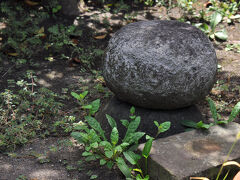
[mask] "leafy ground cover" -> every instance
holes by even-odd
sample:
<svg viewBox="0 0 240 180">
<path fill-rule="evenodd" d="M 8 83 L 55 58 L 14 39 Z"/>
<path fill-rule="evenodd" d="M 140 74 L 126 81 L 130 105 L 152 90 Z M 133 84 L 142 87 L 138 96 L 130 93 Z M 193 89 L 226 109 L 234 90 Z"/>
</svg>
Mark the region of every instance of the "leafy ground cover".
<svg viewBox="0 0 240 180">
<path fill-rule="evenodd" d="M 125 179 L 116 166 L 111 171 L 95 162 L 85 162 L 81 155 L 84 150 L 82 146 L 77 145 L 69 136 L 73 130 L 75 124 L 84 119 L 83 117 L 94 111 L 94 100 L 99 99 L 102 107 L 111 98 L 112 94 L 107 88 L 101 75 L 101 64 L 108 41 L 114 32 L 128 23 L 140 20 L 169 19 L 190 23 L 198 27 L 206 33 L 214 44 L 219 61 L 219 69 L 217 81 L 209 96 L 214 100 L 219 120 L 226 120 L 235 104 L 240 101 L 240 81 L 239 76 L 240 62 L 240 18 L 239 3 L 235 1 L 207 1 L 203 0 L 197 1 L 192 0 L 166 1 L 162 0 L 156 1 L 151 0 L 141 1 L 90 1 L 82 2 L 77 15 L 71 14 L 61 2 L 56 0 L 49 1 L 9 0 L 0 2 L 0 118 L 0 152 L 0 177 L 7 179 L 88 179 Z M 214 120 L 209 110 L 207 100 L 203 100 L 198 106 L 205 118 Z M 235 122 L 240 122 L 238 117 Z M 72 7 L 78 7 L 74 3 Z"/>
</svg>

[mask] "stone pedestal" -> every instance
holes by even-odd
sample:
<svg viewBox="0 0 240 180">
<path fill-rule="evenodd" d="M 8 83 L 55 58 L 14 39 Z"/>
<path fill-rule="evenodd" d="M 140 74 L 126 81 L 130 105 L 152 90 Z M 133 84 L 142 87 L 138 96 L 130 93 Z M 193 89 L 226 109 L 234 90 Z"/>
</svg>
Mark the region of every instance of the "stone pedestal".
<svg viewBox="0 0 240 180">
<path fill-rule="evenodd" d="M 193 106 L 175 110 L 157 110 L 147 109 L 139 107 L 135 107 L 136 111 L 136 115 L 141 117 L 141 122 L 139 126 L 138 131 L 142 131 L 151 136 L 155 137 L 158 128 L 154 125 L 154 121 L 158 121 L 160 125 L 160 123 L 167 121 L 171 121 L 171 126 L 169 130 L 159 135 L 161 137 L 166 137 L 175 134 L 179 133 L 184 132 L 186 128 L 182 126 L 180 122 L 183 120 L 191 120 L 197 122 L 202 120 L 202 116 L 200 112 L 194 104 Z M 132 105 L 118 100 L 116 97 L 113 97 L 100 112 L 97 113 L 96 118 L 101 124 L 102 127 L 106 132 L 108 136 L 112 130 L 106 118 L 106 114 L 110 115 L 116 120 L 119 132 L 121 137 L 125 136 L 126 129 L 120 122 L 121 119 L 125 119 L 130 120 L 129 116 L 130 114 L 129 112 Z M 146 139 L 144 138 L 142 142 Z"/>
</svg>

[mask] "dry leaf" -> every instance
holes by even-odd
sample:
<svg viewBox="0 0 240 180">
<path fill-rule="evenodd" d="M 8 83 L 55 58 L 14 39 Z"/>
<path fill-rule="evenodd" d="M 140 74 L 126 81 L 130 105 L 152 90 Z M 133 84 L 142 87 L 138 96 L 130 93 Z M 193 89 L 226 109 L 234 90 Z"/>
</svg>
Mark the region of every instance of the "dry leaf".
<svg viewBox="0 0 240 180">
<path fill-rule="evenodd" d="M 8 55 L 13 56 L 18 56 L 18 53 L 7 53 Z"/>
<path fill-rule="evenodd" d="M 40 34 L 44 33 L 44 27 L 41 27 L 38 32 L 38 34 Z"/>
<path fill-rule="evenodd" d="M 238 141 L 240 138 L 240 132 L 239 131 L 236 137 Z"/>
<path fill-rule="evenodd" d="M 39 2 L 35 2 L 30 0 L 25 0 L 24 2 L 29 5 L 31 6 L 35 6 L 39 4 Z"/>
<path fill-rule="evenodd" d="M 71 39 L 72 43 L 76 45 L 78 44 L 78 40 L 76 39 Z"/>
<path fill-rule="evenodd" d="M 227 166 L 234 165 L 238 166 L 240 169 L 240 164 L 238 162 L 234 161 L 230 161 L 223 163 L 223 166 Z"/>
<path fill-rule="evenodd" d="M 210 180 L 208 178 L 204 177 L 190 177 L 190 180 Z"/>
<path fill-rule="evenodd" d="M 77 63 L 81 63 L 81 60 L 77 58 L 72 58 L 73 61 Z"/>
<path fill-rule="evenodd" d="M 104 39 L 105 38 L 107 34 L 103 34 L 105 35 L 96 36 L 93 38 L 98 39 Z"/>
</svg>

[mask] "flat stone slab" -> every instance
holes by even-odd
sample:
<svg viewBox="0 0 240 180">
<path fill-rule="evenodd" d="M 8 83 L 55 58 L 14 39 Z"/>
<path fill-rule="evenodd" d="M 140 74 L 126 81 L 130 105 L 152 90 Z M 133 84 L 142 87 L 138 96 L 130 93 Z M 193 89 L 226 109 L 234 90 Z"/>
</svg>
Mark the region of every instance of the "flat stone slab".
<svg viewBox="0 0 240 180">
<path fill-rule="evenodd" d="M 240 125 L 236 123 L 231 123 L 225 126 L 214 126 L 207 131 L 195 130 L 167 137 L 168 138 L 161 138 L 154 141 L 151 151 L 151 154 L 148 160 L 148 173 L 152 179 L 157 180 L 189 180 L 189 177 L 208 177 L 210 180 L 215 178 L 219 170 L 219 168 L 226 158 L 229 150 L 231 146 L 235 140 L 237 133 L 240 132 Z M 240 142 L 237 142 L 228 160 L 240 161 Z M 139 149 L 142 151 L 144 144 L 140 144 Z"/>
</svg>

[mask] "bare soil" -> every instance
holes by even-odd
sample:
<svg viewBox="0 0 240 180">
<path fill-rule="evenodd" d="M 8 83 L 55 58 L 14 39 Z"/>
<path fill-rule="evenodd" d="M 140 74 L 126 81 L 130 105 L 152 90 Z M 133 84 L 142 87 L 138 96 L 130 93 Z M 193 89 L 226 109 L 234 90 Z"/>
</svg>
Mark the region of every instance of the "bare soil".
<svg viewBox="0 0 240 180">
<path fill-rule="evenodd" d="M 45 139 L 38 138 L 24 146 L 19 148 L 13 154 L 0 154 L 0 180 L 14 180 L 18 178 L 36 180 L 71 180 L 76 179 L 83 180 L 93 178 L 95 174 L 97 179 L 102 179 L 106 180 L 111 179 L 124 179 L 123 175 L 114 167 L 111 171 L 105 167 L 101 167 L 98 162 L 81 162 L 84 159 L 81 157 L 82 147 L 75 144 L 70 137 L 49 137 Z M 33 68 L 37 73 L 39 81 L 37 85 L 49 88 L 59 93 L 62 88 L 69 88 L 75 90 L 80 87 L 85 86 L 92 88 L 96 83 L 95 75 L 90 70 L 83 72 L 84 65 L 73 62 L 59 60 L 53 62 L 43 61 L 42 59 L 44 55 L 38 54 L 35 60 L 40 63 L 39 68 L 29 66 L 24 68 L 19 69 L 6 59 L 2 63 L 3 70 L 0 74 L 0 90 L 7 88 L 7 79 L 12 79 L 19 80 L 23 77 L 23 73 L 28 69 Z M 164 7 L 140 8 L 137 11 L 133 9 L 132 13 L 137 12 L 137 16 L 133 19 L 129 20 L 123 19 L 123 13 L 113 14 L 109 12 L 104 13 L 94 7 L 89 7 L 90 11 L 82 12 L 79 17 L 84 19 L 84 36 L 78 38 L 83 47 L 89 47 L 93 45 L 101 49 L 105 49 L 109 40 L 115 31 L 122 26 L 133 21 L 155 19 L 169 19 L 168 11 Z M 225 119 L 229 114 L 231 109 L 240 99 L 240 76 L 240 53 L 229 51 L 225 51 L 225 43 L 217 43 L 213 42 L 215 47 L 220 66 L 222 66 L 218 73 L 217 79 L 223 81 L 228 87 L 228 91 L 221 89 L 221 84 L 216 84 L 210 94 L 212 98 L 221 109 L 221 114 Z M 240 42 L 240 23 L 236 23 L 230 26 L 226 26 L 229 38 L 228 42 Z M 203 101 L 198 104 L 200 110 L 206 119 L 211 118 L 207 102 Z M 90 99 L 102 98 L 103 105 L 112 96 L 106 97 L 102 93 L 97 92 L 91 95 Z M 73 23 L 75 17 L 66 17 L 61 15 L 59 21 L 65 20 L 68 24 Z M 102 59 L 94 59 L 95 69 L 101 69 Z M 72 102 L 66 102 L 68 106 L 67 112 L 76 107 L 76 104 Z M 94 36 L 106 34 L 106 38 L 94 39 Z M 174 15 L 175 11 L 171 11 L 171 17 L 178 17 L 179 13 Z M 67 145 L 66 140 L 73 142 L 73 145 Z M 108 25 L 104 24 L 104 19 L 108 19 Z M 240 122 L 238 117 L 235 122 Z"/>
</svg>

